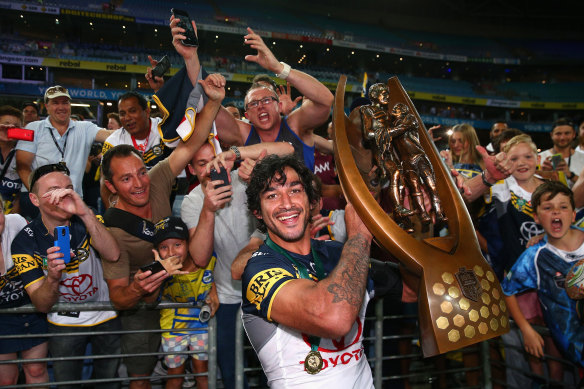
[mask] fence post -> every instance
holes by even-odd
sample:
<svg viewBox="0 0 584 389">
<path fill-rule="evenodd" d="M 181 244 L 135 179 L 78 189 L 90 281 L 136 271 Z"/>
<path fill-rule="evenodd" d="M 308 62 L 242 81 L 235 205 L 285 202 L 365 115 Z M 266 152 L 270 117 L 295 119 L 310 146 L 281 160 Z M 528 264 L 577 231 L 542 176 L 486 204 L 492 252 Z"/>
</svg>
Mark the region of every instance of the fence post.
<svg viewBox="0 0 584 389">
<path fill-rule="evenodd" d="M 212 317 L 209 321 L 208 328 L 208 347 L 209 351 L 208 358 L 209 358 L 208 365 L 208 389 L 216 389 L 217 385 L 217 354 L 216 331 L 216 318 Z"/>
<path fill-rule="evenodd" d="M 240 307 L 238 313 L 236 317 L 235 330 L 235 389 L 243 389 L 244 375 L 244 357 L 243 326 L 241 316 L 242 312 Z"/>
<path fill-rule="evenodd" d="M 375 305 L 375 340 L 374 344 L 375 354 L 375 368 L 374 384 L 375 388 L 382 388 L 383 376 L 382 378 L 383 372 L 382 368 L 383 360 L 382 362 L 383 354 L 383 299 L 379 299 Z"/>
</svg>

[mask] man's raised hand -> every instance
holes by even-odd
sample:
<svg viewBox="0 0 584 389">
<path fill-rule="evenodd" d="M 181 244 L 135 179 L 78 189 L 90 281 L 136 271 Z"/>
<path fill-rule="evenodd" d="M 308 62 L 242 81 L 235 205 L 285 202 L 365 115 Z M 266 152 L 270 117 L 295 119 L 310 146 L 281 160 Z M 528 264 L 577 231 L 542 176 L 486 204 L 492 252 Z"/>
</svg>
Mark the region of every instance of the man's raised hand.
<svg viewBox="0 0 584 389">
<path fill-rule="evenodd" d="M 222 74 L 214 73 L 209 75 L 203 80 L 198 81 L 202 86 L 207 97 L 211 100 L 218 101 L 222 101 L 225 96 L 225 89 L 226 81 Z"/>
<path fill-rule="evenodd" d="M 257 55 L 246 55 L 244 60 L 257 63 L 265 69 L 277 74 L 283 70 L 283 66 L 279 62 L 271 51 L 266 45 L 261 37 L 248 27 L 247 30 L 248 34 L 244 36 L 244 44 L 249 45 L 253 49 L 257 50 Z"/>
</svg>

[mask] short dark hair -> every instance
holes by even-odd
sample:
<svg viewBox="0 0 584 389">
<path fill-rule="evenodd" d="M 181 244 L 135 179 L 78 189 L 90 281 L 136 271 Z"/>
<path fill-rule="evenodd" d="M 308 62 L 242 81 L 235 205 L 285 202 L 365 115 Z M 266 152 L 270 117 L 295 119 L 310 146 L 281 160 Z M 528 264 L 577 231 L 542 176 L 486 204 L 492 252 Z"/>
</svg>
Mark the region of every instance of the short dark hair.
<svg viewBox="0 0 584 389">
<path fill-rule="evenodd" d="M 308 198 L 309 204 L 312 204 L 320 199 L 320 195 L 317 193 L 313 183 L 313 173 L 294 155 L 281 156 L 275 155 L 269 155 L 257 163 L 254 168 L 251 175 L 249 184 L 246 190 L 248 209 L 253 215 L 261 213 L 261 196 L 273 181 L 282 184 L 286 182 L 285 168 L 289 167 L 296 171 L 301 181 L 303 187 Z M 264 221 L 258 218 L 259 225 L 259 229 L 265 232 L 266 228 Z"/>
<path fill-rule="evenodd" d="M 495 153 L 497 153 L 501 152 L 501 146 L 500 146 L 502 142 L 506 142 L 515 137 L 516 136 L 524 134 L 523 132 L 517 129 L 512 128 L 508 128 L 508 129 L 502 131 L 493 141 L 493 149 Z"/>
<path fill-rule="evenodd" d="M 38 104 L 35 102 L 25 102 L 22 106 L 23 111 L 25 109 L 23 108 L 29 107 L 29 106 L 34 108 L 37 112 L 38 115 L 40 113 L 40 109 Z"/>
<path fill-rule="evenodd" d="M 565 117 L 557 119 L 554 123 L 553 123 L 551 131 L 553 132 L 554 129 L 559 126 L 566 126 L 566 125 L 571 127 L 575 130 L 573 121 L 569 118 Z"/>
<path fill-rule="evenodd" d="M 130 91 L 121 95 L 118 100 L 118 104 L 122 101 L 131 98 L 136 98 L 139 104 L 144 111 L 148 108 L 148 100 L 142 94 L 137 92 L 138 91 Z"/>
<path fill-rule="evenodd" d="M 22 111 L 12 106 L 6 105 L 0 107 L 0 117 L 3 116 L 12 116 L 16 117 L 20 120 L 21 124 L 23 120 L 23 115 Z"/>
<path fill-rule="evenodd" d="M 114 147 L 106 151 L 102 158 L 101 165 L 102 174 L 104 177 L 104 179 L 111 182 L 112 175 L 111 168 L 111 162 L 113 158 L 118 157 L 122 158 L 134 155 L 138 157 L 142 160 L 142 156 L 139 151 L 134 148 L 133 146 L 125 144 L 121 144 Z"/>
<path fill-rule="evenodd" d="M 572 190 L 564 184 L 559 181 L 546 181 L 535 189 L 531 197 L 531 200 L 533 211 L 536 212 L 542 201 L 552 200 L 557 194 L 563 194 L 569 197 L 572 209 L 575 209 L 575 205 L 574 196 Z"/>
<path fill-rule="evenodd" d="M 48 174 L 54 172 L 60 172 L 70 177 L 70 172 L 65 163 L 64 162 L 60 162 L 55 164 L 48 164 L 37 167 L 29 176 L 29 184 L 30 192 L 37 194 L 37 187 L 38 187 L 37 183 L 39 179 Z"/>
</svg>

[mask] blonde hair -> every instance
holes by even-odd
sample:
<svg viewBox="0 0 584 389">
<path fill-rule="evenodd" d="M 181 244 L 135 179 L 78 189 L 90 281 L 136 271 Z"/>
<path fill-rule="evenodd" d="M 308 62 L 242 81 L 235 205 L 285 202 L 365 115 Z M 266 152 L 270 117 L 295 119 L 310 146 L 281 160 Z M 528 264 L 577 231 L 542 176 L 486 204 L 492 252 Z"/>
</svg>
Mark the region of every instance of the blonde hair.
<svg viewBox="0 0 584 389">
<path fill-rule="evenodd" d="M 538 153 L 536 144 L 535 144 L 530 136 L 526 134 L 522 134 L 514 137 L 509 140 L 505 145 L 503 149 L 504 153 L 508 153 L 511 148 L 517 145 L 522 143 L 526 144 L 531 148 L 535 155 L 539 154 Z"/>
<path fill-rule="evenodd" d="M 483 162 L 481 154 L 476 150 L 476 146 L 480 145 L 478 137 L 476 131 L 473 126 L 467 123 L 461 123 L 463 124 L 458 124 L 452 127 L 452 134 L 450 137 L 456 132 L 460 133 L 462 137 L 463 144 L 468 143 L 469 147 L 468 152 L 470 160 L 470 163 L 478 164 L 482 166 Z M 462 154 L 458 156 L 452 155 L 453 162 L 457 163 L 461 162 Z M 450 138 L 449 141 L 450 144 Z"/>
</svg>

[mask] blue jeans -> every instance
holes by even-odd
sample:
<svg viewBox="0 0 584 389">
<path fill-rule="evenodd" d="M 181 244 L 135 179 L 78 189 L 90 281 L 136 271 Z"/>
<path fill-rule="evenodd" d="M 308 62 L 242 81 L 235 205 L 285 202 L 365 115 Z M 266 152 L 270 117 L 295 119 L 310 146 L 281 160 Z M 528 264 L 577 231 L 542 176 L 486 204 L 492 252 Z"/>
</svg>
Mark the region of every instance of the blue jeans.
<svg viewBox="0 0 584 389">
<path fill-rule="evenodd" d="M 85 356 L 86 344 L 91 343 L 94 355 L 117 355 L 121 354 L 120 334 L 87 335 L 83 335 L 84 332 L 93 331 L 120 331 L 121 327 L 119 318 L 115 318 L 98 325 L 87 327 L 57 326 L 49 323 L 49 333 L 77 333 L 81 335 L 69 336 L 51 337 L 49 341 L 49 352 L 54 358 L 77 356 Z M 53 371 L 57 381 L 82 380 L 83 359 L 78 360 L 58 361 L 53 361 Z M 95 378 L 115 378 L 120 360 L 118 356 L 114 358 L 96 359 L 93 362 Z M 95 388 L 118 388 L 120 383 L 103 383 L 94 385 Z M 78 388 L 82 385 L 59 385 L 59 388 Z"/>
<path fill-rule="evenodd" d="M 217 352 L 218 364 L 221 371 L 221 376 L 223 384 L 226 389 L 235 389 L 235 320 L 242 320 L 237 314 L 241 304 L 220 304 L 215 316 L 217 325 Z M 248 389 L 248 384 L 244 375 L 244 388 Z"/>
</svg>

